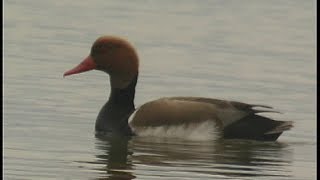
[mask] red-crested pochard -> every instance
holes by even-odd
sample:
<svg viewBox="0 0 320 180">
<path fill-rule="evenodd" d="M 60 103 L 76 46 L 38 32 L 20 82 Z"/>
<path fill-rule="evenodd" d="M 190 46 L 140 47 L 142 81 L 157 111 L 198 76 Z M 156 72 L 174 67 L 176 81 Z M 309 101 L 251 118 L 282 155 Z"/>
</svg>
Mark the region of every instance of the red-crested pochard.
<svg viewBox="0 0 320 180">
<path fill-rule="evenodd" d="M 111 132 L 126 135 L 140 135 L 170 136 L 177 137 L 176 133 L 180 133 L 183 136 L 187 136 L 199 134 L 203 131 L 209 135 L 226 138 L 245 139 L 249 139 L 267 141 L 274 141 L 285 131 L 290 129 L 293 125 L 293 121 L 278 121 L 258 115 L 258 113 L 267 112 L 277 112 L 272 110 L 269 106 L 249 104 L 238 102 L 199 97 L 174 97 L 162 98 L 144 104 L 136 109 L 134 103 L 135 89 L 138 77 L 139 68 L 139 63 L 138 56 L 133 46 L 125 40 L 121 38 L 112 36 L 102 36 L 93 43 L 91 50 L 90 55 L 81 62 L 78 66 L 64 73 L 64 76 L 75 74 L 95 69 L 105 72 L 110 75 L 111 92 L 109 99 L 99 112 L 95 126 L 96 132 Z"/>
</svg>

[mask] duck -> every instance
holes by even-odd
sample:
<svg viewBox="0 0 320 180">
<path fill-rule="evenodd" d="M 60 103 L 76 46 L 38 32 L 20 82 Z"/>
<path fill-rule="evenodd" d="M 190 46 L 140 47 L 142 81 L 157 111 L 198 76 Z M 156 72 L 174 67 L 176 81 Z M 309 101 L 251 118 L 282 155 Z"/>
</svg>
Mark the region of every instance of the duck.
<svg viewBox="0 0 320 180">
<path fill-rule="evenodd" d="M 213 136 L 224 139 L 242 139 L 264 141 L 275 141 L 285 131 L 290 130 L 293 126 L 293 122 L 276 120 L 261 115 L 260 113 L 280 113 L 269 106 L 256 104 L 251 104 L 234 101 L 222 100 L 204 97 L 188 97 L 184 96 L 172 97 L 164 97 L 145 103 L 138 107 L 135 107 L 134 101 L 139 72 L 139 58 L 136 50 L 132 44 L 122 37 L 106 35 L 108 36 L 102 36 L 95 40 L 91 48 L 90 54 L 78 65 L 62 74 L 64 77 L 92 70 L 99 70 L 109 75 L 111 89 L 109 98 L 100 111 L 96 119 L 95 128 L 96 133 L 109 133 L 120 134 L 126 136 L 164 136 L 164 134 L 169 134 L 176 137 L 175 133 L 179 133 L 183 136 L 192 136 L 206 132 L 206 136 Z"/>
</svg>

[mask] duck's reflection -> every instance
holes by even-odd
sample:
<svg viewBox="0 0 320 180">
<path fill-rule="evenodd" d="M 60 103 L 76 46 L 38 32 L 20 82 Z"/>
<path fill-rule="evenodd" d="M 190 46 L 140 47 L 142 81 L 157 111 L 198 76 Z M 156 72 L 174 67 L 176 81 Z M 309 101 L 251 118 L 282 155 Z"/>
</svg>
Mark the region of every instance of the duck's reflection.
<svg viewBox="0 0 320 180">
<path fill-rule="evenodd" d="M 287 167 L 292 163 L 292 152 L 286 143 L 272 142 L 244 141 L 245 140 L 220 140 L 212 142 L 177 141 L 173 140 L 163 141 L 159 141 L 149 138 L 133 138 L 130 144 L 135 152 L 139 152 L 139 155 L 134 156 L 135 163 L 143 164 L 151 166 L 157 166 L 160 172 L 161 167 L 171 167 L 173 171 L 184 171 L 188 173 L 202 174 L 211 177 L 210 175 L 219 175 L 231 178 L 254 177 L 266 177 L 275 176 L 281 178 L 285 177 L 286 178 L 290 177 L 292 173 Z M 186 168 L 179 169 L 184 166 Z"/>
<path fill-rule="evenodd" d="M 291 172 L 286 168 L 292 161 L 292 152 L 287 149 L 288 145 L 284 143 L 274 142 L 266 142 L 235 140 L 225 140 L 219 142 L 215 144 L 214 152 L 215 156 L 213 159 L 213 163 L 215 164 L 216 173 L 219 174 L 238 177 L 250 177 L 254 176 L 259 177 L 268 177 L 272 176 L 281 177 L 285 177 L 287 178 L 291 176 Z"/>
<path fill-rule="evenodd" d="M 96 148 L 102 150 L 103 153 L 101 154 L 96 155 L 97 158 L 100 164 L 101 163 L 106 164 L 106 168 L 104 169 L 100 169 L 101 172 L 106 172 L 107 174 L 102 176 L 102 179 L 106 177 L 109 179 L 133 179 L 136 177 L 131 173 L 132 169 L 132 163 L 129 156 L 133 153 L 129 151 L 128 147 L 128 143 L 130 139 L 131 138 L 120 136 L 111 135 L 106 135 L 96 134 L 97 141 L 96 146 Z"/>
<path fill-rule="evenodd" d="M 275 176 L 281 178 L 289 178 L 292 173 L 287 167 L 291 164 L 292 158 L 292 152 L 287 144 L 274 142 L 264 142 L 232 140 L 221 140 L 213 142 L 201 142 L 174 140 L 166 140 L 154 138 L 147 138 L 135 137 L 131 139 L 117 136 L 110 137 L 106 136 L 97 136 L 97 148 L 105 152 L 96 156 L 100 163 L 106 164 L 105 169 L 100 169 L 111 179 L 135 179 L 132 159 L 134 159 L 135 167 L 142 171 L 149 171 L 143 167 L 156 167 L 157 171 L 156 173 L 169 178 L 177 172 L 180 176 L 182 172 L 206 175 L 210 177 L 213 175 L 225 176 L 229 178 L 254 177 L 266 177 Z M 168 168 L 173 168 L 169 173 Z M 135 154 L 131 156 L 134 150 Z"/>
</svg>

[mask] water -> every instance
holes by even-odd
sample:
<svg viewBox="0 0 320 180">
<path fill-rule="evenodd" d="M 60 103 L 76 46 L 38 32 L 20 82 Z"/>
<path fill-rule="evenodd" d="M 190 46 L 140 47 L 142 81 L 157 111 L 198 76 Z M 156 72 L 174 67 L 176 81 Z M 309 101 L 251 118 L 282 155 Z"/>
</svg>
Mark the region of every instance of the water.
<svg viewBox="0 0 320 180">
<path fill-rule="evenodd" d="M 143 179 L 316 179 L 316 159 L 315 42 L 315 1 L 284 0 L 280 1 L 197 1 L 193 0 L 181 1 L 48 1 L 31 0 L 27 2 L 6 0 L 4 4 L 4 119 L 3 123 L 4 135 L 3 139 L 4 179 L 102 179 L 106 178 Z M 107 76 L 100 72 L 94 71 L 62 79 L 62 74 L 77 64 L 88 55 L 92 42 L 99 36 L 104 34 L 123 36 L 134 44 L 140 57 L 140 75 L 137 87 L 136 105 L 164 96 L 201 96 L 270 105 L 284 113 L 266 115 L 277 119 L 294 121 L 295 127 L 281 136 L 277 142 L 262 142 L 233 140 L 209 141 L 198 141 L 175 139 L 134 137 L 129 139 L 94 137 L 94 123 L 98 112 L 107 99 L 110 90 Z"/>
</svg>

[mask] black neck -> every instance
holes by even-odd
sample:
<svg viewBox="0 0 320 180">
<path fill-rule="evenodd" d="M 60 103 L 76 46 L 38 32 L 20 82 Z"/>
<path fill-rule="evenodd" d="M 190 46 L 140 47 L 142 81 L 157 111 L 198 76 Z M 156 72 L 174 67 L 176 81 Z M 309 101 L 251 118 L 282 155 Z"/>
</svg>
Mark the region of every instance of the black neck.
<svg viewBox="0 0 320 180">
<path fill-rule="evenodd" d="M 135 109 L 134 103 L 135 89 L 137 81 L 138 76 L 137 74 L 133 80 L 129 85 L 129 86 L 123 89 L 116 88 L 112 88 L 110 96 L 108 101 L 101 109 L 96 121 L 96 131 L 113 132 L 123 134 L 132 134 L 132 133 L 128 125 L 128 119 L 131 114 Z"/>
<path fill-rule="evenodd" d="M 111 93 L 108 102 L 109 103 L 116 105 L 133 106 L 134 108 L 134 106 L 135 88 L 137 80 L 137 76 L 129 85 L 129 86 L 123 89 L 116 88 L 112 88 L 111 91 Z"/>
</svg>

